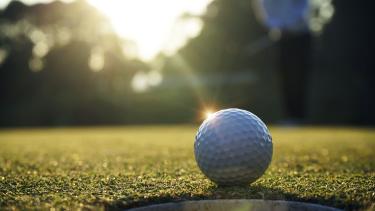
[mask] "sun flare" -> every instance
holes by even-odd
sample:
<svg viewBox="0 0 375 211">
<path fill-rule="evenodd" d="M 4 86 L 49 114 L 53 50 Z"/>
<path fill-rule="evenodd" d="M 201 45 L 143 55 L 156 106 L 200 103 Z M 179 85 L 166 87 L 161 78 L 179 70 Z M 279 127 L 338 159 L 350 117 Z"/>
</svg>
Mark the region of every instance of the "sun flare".
<svg viewBox="0 0 375 211">
<path fill-rule="evenodd" d="M 213 117 L 215 112 L 212 110 L 207 110 L 206 112 L 205 110 L 204 116 L 205 114 L 205 119 L 208 119 Z"/>
<path fill-rule="evenodd" d="M 150 60 L 160 52 L 169 53 L 184 45 L 187 39 L 197 35 L 203 26 L 199 19 L 189 19 L 189 21 L 179 22 L 179 18 L 186 13 L 197 15 L 203 14 L 207 5 L 212 0 L 161 0 L 157 1 L 149 0 L 97 0 L 88 0 L 88 2 L 108 17 L 115 31 L 123 38 L 133 41 L 137 47 L 137 53 L 139 58 L 145 60 Z"/>
</svg>

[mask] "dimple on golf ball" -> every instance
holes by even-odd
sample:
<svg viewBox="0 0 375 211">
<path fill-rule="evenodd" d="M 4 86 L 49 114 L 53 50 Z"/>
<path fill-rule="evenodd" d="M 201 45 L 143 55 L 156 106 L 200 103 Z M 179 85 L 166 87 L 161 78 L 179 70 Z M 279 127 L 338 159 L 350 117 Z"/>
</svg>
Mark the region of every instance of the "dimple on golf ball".
<svg viewBox="0 0 375 211">
<path fill-rule="evenodd" d="M 200 169 L 210 180 L 220 185 L 240 185 L 249 184 L 253 182 L 263 175 L 271 162 L 273 149 L 272 140 L 271 136 L 266 126 L 259 117 L 248 111 L 234 108 L 222 110 L 215 113 L 205 120 L 199 128 L 195 139 L 194 148 L 195 158 Z"/>
</svg>

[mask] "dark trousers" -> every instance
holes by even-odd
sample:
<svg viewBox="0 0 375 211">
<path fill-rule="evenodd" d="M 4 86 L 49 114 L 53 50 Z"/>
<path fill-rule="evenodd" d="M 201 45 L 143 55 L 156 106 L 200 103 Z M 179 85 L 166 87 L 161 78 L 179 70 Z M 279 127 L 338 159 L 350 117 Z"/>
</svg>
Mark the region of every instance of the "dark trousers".
<svg viewBox="0 0 375 211">
<path fill-rule="evenodd" d="M 286 109 L 287 118 L 296 119 L 304 119 L 306 116 L 306 104 L 309 72 L 310 74 L 311 62 L 312 38 L 310 33 L 295 34 L 284 32 L 280 42 L 280 67 L 281 83 Z"/>
</svg>

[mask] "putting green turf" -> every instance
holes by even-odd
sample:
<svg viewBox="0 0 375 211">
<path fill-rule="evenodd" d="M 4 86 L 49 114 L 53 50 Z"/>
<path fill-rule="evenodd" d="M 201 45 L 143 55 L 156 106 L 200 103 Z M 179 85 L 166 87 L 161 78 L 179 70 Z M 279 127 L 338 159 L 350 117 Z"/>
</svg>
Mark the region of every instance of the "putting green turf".
<svg viewBox="0 0 375 211">
<path fill-rule="evenodd" d="M 202 175 L 196 165 L 193 154 L 193 145 L 196 126 L 160 126 L 153 127 L 80 128 L 62 129 L 0 130 L 0 209 L 7 208 L 30 209 L 55 207 L 60 208 L 127 208 L 156 203 L 195 199 L 222 199 L 245 198 L 291 200 L 310 202 L 341 208 L 375 209 L 375 129 L 337 128 L 289 128 L 271 127 L 274 145 L 273 162 L 263 177 L 253 184 L 246 187 L 217 187 Z"/>
</svg>

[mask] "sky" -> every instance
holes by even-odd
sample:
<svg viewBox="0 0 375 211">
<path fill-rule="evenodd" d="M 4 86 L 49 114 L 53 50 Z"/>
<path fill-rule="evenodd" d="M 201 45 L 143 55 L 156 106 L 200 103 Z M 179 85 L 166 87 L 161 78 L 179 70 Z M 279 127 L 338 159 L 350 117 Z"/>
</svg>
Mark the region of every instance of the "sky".
<svg viewBox="0 0 375 211">
<path fill-rule="evenodd" d="M 204 13 L 207 6 L 212 0 L 122 0 L 87 0 L 89 4 L 95 7 L 108 17 L 116 33 L 125 39 L 133 41 L 136 47 L 136 56 L 145 61 L 151 61 L 160 51 L 168 55 L 173 54 L 176 50 L 184 45 L 188 39 L 199 34 L 202 27 L 202 22 L 198 19 L 183 20 L 180 18 L 183 14 L 188 13 L 194 15 L 200 15 Z M 43 3 L 50 2 L 53 0 L 21 0 L 26 4 Z M 5 7 L 11 0 L 0 0 L 0 8 Z M 63 0 L 68 2 L 73 0 Z"/>
</svg>

